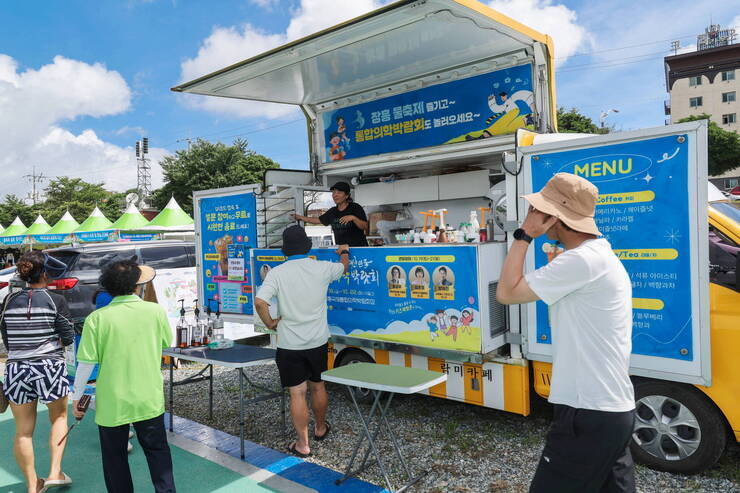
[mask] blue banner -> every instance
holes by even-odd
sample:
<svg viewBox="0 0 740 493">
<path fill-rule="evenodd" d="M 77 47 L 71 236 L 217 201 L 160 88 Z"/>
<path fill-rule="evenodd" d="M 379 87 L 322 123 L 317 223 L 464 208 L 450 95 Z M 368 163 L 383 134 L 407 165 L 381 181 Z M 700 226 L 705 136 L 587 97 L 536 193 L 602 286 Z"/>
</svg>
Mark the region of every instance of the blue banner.
<svg viewBox="0 0 740 493">
<path fill-rule="evenodd" d="M 633 290 L 633 353 L 690 361 L 694 359 L 692 340 L 695 322 L 692 318 L 690 255 L 690 234 L 688 202 L 688 137 L 684 135 L 663 137 L 622 144 L 532 156 L 532 189 L 538 192 L 556 172 L 574 173 L 589 180 L 598 187 L 600 195 L 596 211 L 596 222 L 601 232 L 610 243 L 631 277 Z M 546 304 L 537 302 L 537 337 L 539 342 L 550 343 L 551 338 Z M 535 240 L 535 266 L 545 266 L 556 247 L 544 236 Z"/>
<path fill-rule="evenodd" d="M 202 272 L 200 273 L 203 289 L 201 304 L 208 307 L 208 299 L 221 302 L 222 313 L 253 314 L 251 295 L 252 285 L 248 261 L 249 250 L 257 245 L 256 199 L 253 193 L 242 194 L 199 199 L 199 222 Z M 212 302 L 212 310 L 216 310 L 216 303 Z"/>
<path fill-rule="evenodd" d="M 534 123 L 535 114 L 531 64 L 527 64 L 416 90 L 374 101 L 322 113 L 324 133 L 325 163 L 386 153 L 479 139 L 510 133 Z"/>
<path fill-rule="evenodd" d="M 127 233 L 122 231 L 118 233 L 121 240 L 132 241 L 148 241 L 156 239 L 159 233 Z"/>
<path fill-rule="evenodd" d="M 0 243 L 6 246 L 19 245 L 23 244 L 26 238 L 26 235 L 17 235 L 13 236 L 0 237 Z"/>
<path fill-rule="evenodd" d="M 479 310 L 476 247 L 472 246 L 426 247 L 352 248 L 349 274 L 328 286 L 328 319 L 331 333 L 370 339 L 377 339 L 421 346 L 477 352 L 481 350 L 481 323 Z M 253 251 L 253 266 L 258 287 L 272 268 L 285 261 L 280 250 L 260 250 Z M 316 259 L 337 262 L 339 257 L 331 249 L 315 249 L 309 254 Z"/>
<path fill-rule="evenodd" d="M 114 241 L 114 230 L 106 230 L 104 231 L 82 232 L 78 232 L 74 233 L 78 240 L 82 242 L 105 242 Z"/>
<path fill-rule="evenodd" d="M 41 234 L 39 235 L 32 235 L 33 241 L 37 243 L 48 244 L 52 244 L 67 243 L 71 242 L 69 234 Z"/>
</svg>

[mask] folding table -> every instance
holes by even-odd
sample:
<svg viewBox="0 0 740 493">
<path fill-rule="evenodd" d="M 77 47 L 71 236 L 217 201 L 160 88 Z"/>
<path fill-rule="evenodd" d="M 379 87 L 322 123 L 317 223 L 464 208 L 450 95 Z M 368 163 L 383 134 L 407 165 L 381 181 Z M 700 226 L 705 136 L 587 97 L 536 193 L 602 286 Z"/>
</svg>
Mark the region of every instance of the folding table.
<svg viewBox="0 0 740 493">
<path fill-rule="evenodd" d="M 162 351 L 163 356 L 170 356 L 169 419 L 169 430 L 173 432 L 174 398 L 173 387 L 177 385 L 183 385 L 209 379 L 209 418 L 213 418 L 213 365 L 235 369 L 239 375 L 240 423 L 240 445 L 241 459 L 245 457 L 244 443 L 245 427 L 245 403 L 254 403 L 277 398 L 281 398 L 281 408 L 283 428 L 286 429 L 285 400 L 285 394 L 283 389 L 276 391 L 258 385 L 251 381 L 244 371 L 246 367 L 274 363 L 276 350 L 254 346 L 236 344 L 231 348 L 227 349 L 215 350 L 204 348 L 168 348 Z M 174 382 L 174 358 L 207 364 L 199 373 L 178 382 Z M 264 392 L 248 400 L 244 399 L 244 381 L 254 388 Z M 209 376 L 204 376 L 205 371 L 209 371 Z"/>
<path fill-rule="evenodd" d="M 356 363 L 332 369 L 322 373 L 322 380 L 347 386 L 348 390 L 361 424 L 362 433 L 356 443 L 344 476 L 336 481 L 337 485 L 364 470 L 371 452 L 372 452 L 385 480 L 388 490 L 397 493 L 405 490 L 420 480 L 429 472 L 424 471 L 414 478 L 400 450 L 393 428 L 389 425 L 387 413 L 394 394 L 412 394 L 446 381 L 448 376 L 444 373 L 409 367 L 400 367 L 369 363 Z M 390 438 L 398 458 L 408 478 L 407 483 L 397 490 L 393 489 L 385 466 L 381 458 L 376 442 L 381 430 Z M 363 388 L 371 390 L 375 399 L 366 418 L 357 402 L 355 388 Z M 368 443 L 362 462 L 356 470 L 352 469 L 358 453 L 366 438 Z M 370 430 L 373 419 L 377 415 L 374 432 Z"/>
</svg>

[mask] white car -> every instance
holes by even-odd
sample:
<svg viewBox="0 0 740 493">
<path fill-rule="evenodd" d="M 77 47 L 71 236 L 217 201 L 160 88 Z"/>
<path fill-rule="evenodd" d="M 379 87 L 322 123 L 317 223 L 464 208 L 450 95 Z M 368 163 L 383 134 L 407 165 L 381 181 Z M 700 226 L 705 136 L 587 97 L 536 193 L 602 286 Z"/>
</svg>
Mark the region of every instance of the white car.
<svg viewBox="0 0 740 493">
<path fill-rule="evenodd" d="M 6 298 L 4 297 L 8 294 L 9 288 L 9 282 L 15 275 L 17 267 L 13 266 L 5 269 L 0 270 L 0 302 Z"/>
</svg>

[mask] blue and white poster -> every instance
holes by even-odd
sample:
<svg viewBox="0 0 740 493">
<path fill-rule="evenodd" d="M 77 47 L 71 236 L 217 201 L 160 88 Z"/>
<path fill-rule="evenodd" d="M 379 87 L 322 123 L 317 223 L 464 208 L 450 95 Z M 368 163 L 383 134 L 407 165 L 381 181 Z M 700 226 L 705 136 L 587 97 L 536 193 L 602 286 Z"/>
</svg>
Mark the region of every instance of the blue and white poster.
<svg viewBox="0 0 740 493">
<path fill-rule="evenodd" d="M 129 233 L 121 231 L 119 235 L 120 240 L 131 241 L 150 241 L 156 239 L 159 233 Z"/>
<path fill-rule="evenodd" d="M 688 206 L 689 172 L 689 148 L 687 135 L 675 135 L 593 148 L 534 155 L 531 160 L 532 190 L 539 191 L 556 172 L 574 173 L 587 179 L 599 188 L 599 198 L 595 218 L 599 230 L 610 243 L 631 277 L 633 290 L 633 354 L 689 361 L 694 361 L 693 335 L 700 321 L 692 318 L 691 232 Z M 544 266 L 556 253 L 558 247 L 543 236 L 535 240 L 535 267 Z M 541 343 L 551 343 L 547 305 L 537 301 L 537 340 Z"/>
<path fill-rule="evenodd" d="M 41 234 L 39 235 L 32 235 L 33 241 L 37 243 L 46 244 L 57 244 L 71 242 L 70 235 L 68 234 Z"/>
<path fill-rule="evenodd" d="M 328 320 L 331 332 L 335 334 L 439 348 L 476 352 L 481 350 L 481 322 L 479 310 L 476 251 L 475 246 L 375 248 L 352 248 L 349 273 L 328 287 Z M 255 272 L 259 273 L 255 284 L 259 286 L 272 269 L 286 260 L 280 250 L 261 250 L 253 250 L 253 264 Z M 319 260 L 338 262 L 337 254 L 332 249 L 313 249 L 309 255 Z"/>
<path fill-rule="evenodd" d="M 528 64 L 436 85 L 370 102 L 322 113 L 325 153 L 323 161 L 327 163 L 372 155 L 481 139 L 514 132 L 519 128 L 533 125 L 535 117 L 534 97 L 532 86 L 532 66 Z"/>
<path fill-rule="evenodd" d="M 219 302 L 222 313 L 243 314 L 252 314 L 252 276 L 244 260 L 250 249 L 257 246 L 256 200 L 252 192 L 234 195 L 199 199 L 199 217 L 200 245 L 203 286 L 201 305 L 205 307 L 210 306 L 215 311 Z"/>
</svg>

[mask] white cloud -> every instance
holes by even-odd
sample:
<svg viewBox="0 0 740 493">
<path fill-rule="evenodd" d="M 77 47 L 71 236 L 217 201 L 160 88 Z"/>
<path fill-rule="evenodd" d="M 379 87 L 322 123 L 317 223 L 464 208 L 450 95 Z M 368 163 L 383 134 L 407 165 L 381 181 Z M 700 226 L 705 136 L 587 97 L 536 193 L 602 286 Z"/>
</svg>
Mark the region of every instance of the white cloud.
<svg viewBox="0 0 740 493">
<path fill-rule="evenodd" d="M 249 0 L 249 2 L 257 6 L 267 10 L 270 10 L 279 3 L 279 0 Z"/>
<path fill-rule="evenodd" d="M 116 136 L 117 135 L 133 134 L 139 136 L 144 136 L 147 134 L 147 130 L 140 126 L 129 126 L 127 125 L 120 128 L 114 132 Z"/>
<path fill-rule="evenodd" d="M 11 192 L 23 196 L 28 187 L 22 176 L 29 173 L 33 166 L 49 178 L 60 176 L 79 177 L 92 182 L 104 182 L 110 189 L 121 190 L 136 185 L 136 168 L 132 150 L 105 142 L 90 128 L 76 135 L 63 128 L 63 122 L 83 117 L 102 117 L 123 113 L 130 108 L 131 92 L 123 77 L 117 72 L 109 70 L 102 64 L 89 64 L 60 56 L 54 57 L 53 62 L 37 68 L 19 71 L 17 61 L 6 55 L 0 54 L 0 136 L 0 167 L 4 172 L 4 179 L 0 186 L 0 196 Z M 162 181 L 159 166 L 153 165 L 153 181 L 157 184 Z M 164 150 L 151 149 L 153 159 L 164 155 Z"/>
<path fill-rule="evenodd" d="M 578 24 L 576 12 L 561 4 L 557 4 L 550 0 L 493 0 L 488 5 L 492 8 L 535 30 L 548 35 L 553 39 L 557 63 L 562 63 L 584 44 L 590 44 L 590 36 L 586 28 Z"/>
<path fill-rule="evenodd" d="M 239 26 L 223 27 L 215 27 L 209 37 L 204 40 L 196 56 L 186 60 L 181 64 L 181 81 L 189 81 L 271 49 L 366 13 L 388 2 L 376 0 L 355 0 L 342 4 L 342 8 L 337 8 L 337 0 L 301 0 L 299 7 L 295 10 L 289 24 L 284 32 L 276 33 L 268 33 L 248 23 Z M 183 95 L 183 99 L 192 107 L 217 113 L 241 117 L 256 117 L 279 118 L 298 112 L 294 106 L 191 95 Z M 265 0 L 256 0 L 265 4 Z"/>
</svg>

